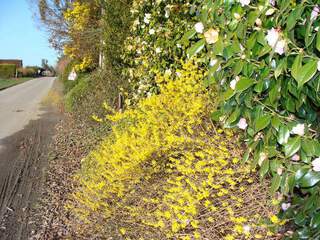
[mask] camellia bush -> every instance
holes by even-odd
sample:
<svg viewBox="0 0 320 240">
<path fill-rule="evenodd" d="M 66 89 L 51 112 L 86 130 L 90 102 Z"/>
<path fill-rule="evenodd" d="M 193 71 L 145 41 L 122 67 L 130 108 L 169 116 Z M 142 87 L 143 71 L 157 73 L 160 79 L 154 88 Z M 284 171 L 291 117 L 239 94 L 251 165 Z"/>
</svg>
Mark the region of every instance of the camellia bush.
<svg viewBox="0 0 320 240">
<path fill-rule="evenodd" d="M 126 95 L 127 102 L 128 106 L 135 103 L 140 99 L 159 92 L 159 88 L 157 84 L 154 80 L 157 73 L 174 74 L 176 69 L 181 67 L 181 60 L 184 56 L 183 46 L 178 41 L 187 30 L 192 27 L 196 14 L 194 0 L 134 0 L 131 9 L 133 21 L 130 31 L 131 33 L 125 42 L 125 51 L 122 58 L 126 66 L 123 70 L 123 73 L 129 81 L 131 87 Z"/>
<path fill-rule="evenodd" d="M 191 31 L 184 35 L 184 39 L 188 39 L 190 46 L 186 52 L 189 58 L 196 56 L 203 59 L 209 72 L 205 82 L 208 87 L 218 88 L 220 97 L 218 108 L 212 113 L 212 118 L 227 128 L 238 128 L 244 131 L 247 150 L 243 160 L 250 161 L 253 167 L 259 166 L 261 178 L 267 174 L 272 176 L 271 192 L 280 191 L 284 197 L 280 216 L 289 219 L 294 231 L 289 232 L 289 237 L 304 239 L 317 239 L 320 235 L 320 184 L 320 144 L 319 140 L 320 74 L 320 37 L 319 26 L 320 22 L 318 1 L 289 1 L 285 0 L 255 1 L 246 0 L 234 1 L 225 1 L 204 1 L 196 7 L 200 17 Z"/>
</svg>

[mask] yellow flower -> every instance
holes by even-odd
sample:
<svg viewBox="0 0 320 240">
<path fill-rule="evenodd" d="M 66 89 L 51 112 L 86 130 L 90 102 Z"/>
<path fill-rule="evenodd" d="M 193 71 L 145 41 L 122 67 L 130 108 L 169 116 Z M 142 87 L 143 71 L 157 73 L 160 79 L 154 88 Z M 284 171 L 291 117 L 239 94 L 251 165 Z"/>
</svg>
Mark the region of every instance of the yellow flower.
<svg viewBox="0 0 320 240">
<path fill-rule="evenodd" d="M 279 218 L 275 215 L 272 215 L 270 218 L 271 222 L 275 224 L 281 223 L 280 222 Z"/>
<path fill-rule="evenodd" d="M 240 234 L 243 233 L 243 227 L 240 225 L 235 225 L 234 230 L 236 232 Z"/>
<path fill-rule="evenodd" d="M 195 239 L 200 239 L 201 237 L 200 233 L 198 232 L 194 232 L 194 235 Z"/>
<path fill-rule="evenodd" d="M 255 236 L 253 236 L 257 239 L 262 239 L 264 237 L 260 234 L 255 234 Z"/>
<path fill-rule="evenodd" d="M 126 233 L 126 229 L 124 228 L 120 228 L 119 230 L 122 235 L 125 235 Z"/>
<path fill-rule="evenodd" d="M 235 239 L 234 236 L 233 236 L 229 234 L 225 236 L 225 240 L 234 240 Z"/>
<path fill-rule="evenodd" d="M 161 228 L 164 228 L 165 226 L 164 222 L 161 220 L 159 220 L 157 225 Z"/>
</svg>

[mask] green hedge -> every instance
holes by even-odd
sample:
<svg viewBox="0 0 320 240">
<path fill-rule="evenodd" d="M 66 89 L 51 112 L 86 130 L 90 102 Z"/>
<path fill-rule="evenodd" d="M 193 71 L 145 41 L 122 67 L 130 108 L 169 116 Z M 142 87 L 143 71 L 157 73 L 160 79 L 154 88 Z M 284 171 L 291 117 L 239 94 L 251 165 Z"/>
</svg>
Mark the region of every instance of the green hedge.
<svg viewBox="0 0 320 240">
<path fill-rule="evenodd" d="M 36 77 L 40 74 L 38 74 L 38 70 L 40 70 L 40 68 L 35 66 L 28 66 L 24 68 L 20 68 L 16 71 L 18 71 L 18 76 L 21 77 Z"/>
<path fill-rule="evenodd" d="M 81 100 L 85 94 L 89 91 L 89 80 L 88 75 L 80 75 L 76 81 L 68 81 L 74 84 L 73 88 L 69 89 L 70 90 L 66 93 L 65 100 L 65 107 L 67 111 L 72 112 L 76 106 Z"/>
<path fill-rule="evenodd" d="M 7 78 L 14 77 L 16 73 L 16 65 L 12 64 L 0 64 L 0 77 L 3 78 Z"/>
</svg>

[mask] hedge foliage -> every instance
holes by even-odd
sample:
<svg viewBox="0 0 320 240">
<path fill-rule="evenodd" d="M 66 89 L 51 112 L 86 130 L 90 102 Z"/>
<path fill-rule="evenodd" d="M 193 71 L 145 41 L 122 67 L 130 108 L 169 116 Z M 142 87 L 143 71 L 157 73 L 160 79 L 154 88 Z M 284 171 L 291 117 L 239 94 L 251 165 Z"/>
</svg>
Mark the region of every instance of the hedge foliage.
<svg viewBox="0 0 320 240">
<path fill-rule="evenodd" d="M 38 70 L 39 72 L 40 68 L 35 66 L 28 66 L 23 68 L 18 68 L 17 70 L 18 76 L 23 77 L 35 77 L 39 76 Z"/>
<path fill-rule="evenodd" d="M 120 69 L 124 66 L 120 56 L 123 52 L 123 43 L 129 33 L 131 15 L 127 13 L 131 6 L 131 0 L 125 0 L 123 1 L 102 1 L 99 3 L 105 13 L 100 20 L 100 31 L 102 32 L 100 48 L 104 55 L 103 63 L 103 67 L 94 71 L 89 72 L 87 68 L 79 68 L 84 59 L 80 59 L 75 56 L 71 56 L 71 60 L 60 75 L 60 79 L 64 82 L 66 97 L 65 101 L 67 109 L 78 113 L 79 114 L 84 114 L 88 117 L 94 113 L 97 114 L 105 112 L 100 108 L 104 102 L 111 106 L 116 106 L 119 95 L 121 89 L 127 88 L 127 82 L 125 77 L 120 74 Z M 67 12 L 71 14 L 70 19 L 74 20 L 78 17 L 82 18 L 84 16 L 78 16 L 79 9 L 83 9 L 79 2 L 75 2 L 76 8 Z M 76 81 L 69 81 L 68 77 L 72 69 L 76 70 L 78 77 Z M 88 8 L 88 4 L 85 4 L 84 8 Z M 80 23 L 79 27 L 86 27 Z M 73 51 L 77 51 L 77 47 L 74 47 Z M 71 17 L 73 15 L 77 16 L 76 18 Z"/>
<path fill-rule="evenodd" d="M 213 101 L 209 103 L 216 108 L 212 111 L 211 118 L 225 128 L 240 129 L 243 133 L 243 141 L 248 147 L 243 159 L 244 164 L 250 163 L 252 167 L 259 169 L 261 179 L 267 176 L 271 179 L 271 192 L 282 196 L 281 209 L 278 216 L 289 221 L 285 229 L 292 230 L 286 232 L 288 238 L 299 239 L 317 239 L 320 235 L 320 146 L 319 138 L 320 77 L 320 32 L 319 1 L 313 0 L 296 1 L 280 0 L 215 0 L 135 0 L 131 9 L 134 20 L 130 30 L 131 34 L 124 43 L 126 48 L 122 56 L 125 66 L 123 73 L 130 85 L 130 90 L 126 93 L 128 106 L 133 105 L 139 106 L 147 101 L 161 95 L 161 86 L 156 76 L 167 76 L 168 81 L 180 76 L 181 62 L 187 59 L 194 59 L 200 69 L 207 73 L 203 78 L 203 83 Z M 99 175 L 88 164 L 85 169 L 83 184 L 89 190 L 83 195 L 98 194 L 100 190 L 105 194 L 103 181 L 96 185 L 91 182 L 91 177 L 85 174 Z M 110 155 L 104 155 L 112 143 L 108 142 L 96 153 L 89 159 L 103 165 Z M 81 201 L 94 211 L 100 207 L 78 196 Z M 126 159 L 126 155 L 112 166 L 122 165 L 121 160 Z M 100 179 L 107 179 L 115 173 L 107 174 Z M 121 186 L 112 190 L 119 191 Z M 278 222 L 276 217 L 273 222 Z"/>
<path fill-rule="evenodd" d="M 15 77 L 16 73 L 16 65 L 14 64 L 0 64 L 0 78 L 10 78 Z"/>
<path fill-rule="evenodd" d="M 184 57 L 182 45 L 178 42 L 183 33 L 187 31 L 193 24 L 193 20 L 196 16 L 196 12 L 189 7 L 196 2 L 193 0 L 184 0 L 154 1 L 148 0 L 146 1 L 134 1 L 131 10 L 132 15 L 134 20 L 130 29 L 131 33 L 125 42 L 125 51 L 122 57 L 126 67 L 122 70 L 129 82 L 131 87 L 128 92 L 126 100 L 128 105 L 133 104 L 141 98 L 158 93 L 158 85 L 154 82 L 154 78 L 159 71 L 163 72 L 167 71 L 169 73 L 170 71 L 181 67 L 180 60 Z"/>
</svg>

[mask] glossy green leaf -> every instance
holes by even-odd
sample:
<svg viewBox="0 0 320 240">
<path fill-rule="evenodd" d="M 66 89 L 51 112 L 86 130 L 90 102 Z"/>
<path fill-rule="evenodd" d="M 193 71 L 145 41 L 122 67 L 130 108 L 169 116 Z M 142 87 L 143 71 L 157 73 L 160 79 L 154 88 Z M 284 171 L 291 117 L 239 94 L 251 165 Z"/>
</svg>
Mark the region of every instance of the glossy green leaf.
<svg viewBox="0 0 320 240">
<path fill-rule="evenodd" d="M 317 184 L 320 180 L 320 174 L 319 172 L 309 171 L 308 173 L 303 176 L 300 180 L 300 186 L 304 188 L 307 188 L 312 187 Z"/>
<path fill-rule="evenodd" d="M 228 100 L 232 97 L 233 97 L 236 92 L 232 89 L 230 87 L 224 94 L 223 96 L 224 100 Z"/>
<path fill-rule="evenodd" d="M 291 69 L 291 74 L 293 77 L 293 78 L 297 80 L 299 76 L 299 71 L 301 70 L 302 64 L 302 55 L 300 54 L 298 54 L 295 59 Z"/>
<path fill-rule="evenodd" d="M 235 90 L 238 92 L 241 92 L 247 89 L 253 85 L 254 84 L 254 80 L 250 78 L 242 77 L 244 78 L 242 78 L 237 82 Z"/>
<path fill-rule="evenodd" d="M 306 155 L 310 157 L 315 155 L 317 146 L 316 145 L 314 141 L 315 140 L 305 139 L 302 142 L 302 148 L 306 154 Z"/>
<path fill-rule="evenodd" d="M 284 150 L 286 157 L 290 157 L 292 156 L 300 150 L 301 146 L 301 139 L 298 135 L 297 137 L 292 138 L 291 137 L 285 145 L 284 148 Z"/>
<path fill-rule="evenodd" d="M 214 121 L 219 121 L 220 117 L 224 115 L 223 114 L 221 111 L 216 111 L 211 114 L 211 119 Z"/>
<path fill-rule="evenodd" d="M 303 8 L 300 6 L 297 7 L 297 8 L 292 11 L 291 12 L 288 17 L 287 22 L 286 31 L 290 31 L 293 27 L 294 28 L 297 22 L 297 21 L 301 16 L 301 15 Z"/>
<path fill-rule="evenodd" d="M 311 222 L 311 227 L 315 229 L 319 229 L 320 227 L 320 213 L 314 213 L 316 214 L 312 217 Z"/>
<path fill-rule="evenodd" d="M 278 133 L 277 140 L 279 144 L 283 145 L 287 143 L 290 136 L 290 132 L 288 127 L 285 125 L 280 125 Z"/>
<path fill-rule="evenodd" d="M 261 178 L 265 176 L 269 170 L 269 159 L 265 159 L 267 160 L 264 160 L 259 171 L 260 176 Z"/>
<path fill-rule="evenodd" d="M 243 156 L 242 161 L 243 163 L 247 162 L 250 156 L 250 153 L 248 149 Z"/>
<path fill-rule="evenodd" d="M 184 34 L 182 38 L 182 40 L 188 40 L 195 36 L 197 32 L 196 31 L 194 28 Z"/>
<path fill-rule="evenodd" d="M 278 116 L 274 116 L 271 121 L 272 126 L 273 126 L 278 132 L 281 125 L 281 122 L 279 117 Z"/>
<path fill-rule="evenodd" d="M 229 117 L 227 121 L 229 124 L 230 124 L 236 121 L 240 115 L 241 111 L 240 112 L 240 108 L 237 108 Z"/>
<path fill-rule="evenodd" d="M 281 60 L 277 66 L 274 73 L 276 79 L 285 71 L 287 67 L 287 63 L 286 58 L 285 58 Z"/>
<path fill-rule="evenodd" d="M 200 52 L 204 48 L 205 44 L 205 39 L 202 39 L 200 40 L 187 50 L 187 54 L 188 58 L 191 58 Z"/>
<path fill-rule="evenodd" d="M 271 120 L 271 116 L 267 115 L 265 115 L 258 117 L 255 121 L 255 127 L 254 127 L 256 132 L 258 132 L 262 130 L 268 126 L 270 124 Z"/>
<path fill-rule="evenodd" d="M 319 52 L 320 50 L 320 31 L 318 31 L 316 37 L 316 47 Z"/>
<path fill-rule="evenodd" d="M 308 171 L 308 169 L 304 168 L 300 168 L 300 170 L 299 168 L 295 174 L 295 181 L 299 181 Z"/>
<path fill-rule="evenodd" d="M 296 80 L 298 84 L 298 88 L 300 88 L 306 83 L 314 76 L 317 71 L 317 61 L 313 60 L 310 60 L 308 63 L 303 66 L 302 67 L 299 71 L 298 69 L 298 74 Z"/>
<path fill-rule="evenodd" d="M 271 188 L 270 190 L 272 194 L 273 192 L 273 194 L 279 189 L 281 181 L 281 176 L 277 174 L 273 177 L 271 184 Z"/>
</svg>

